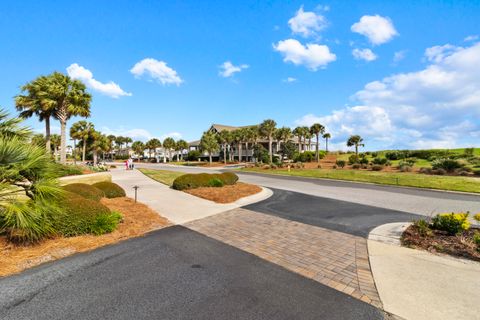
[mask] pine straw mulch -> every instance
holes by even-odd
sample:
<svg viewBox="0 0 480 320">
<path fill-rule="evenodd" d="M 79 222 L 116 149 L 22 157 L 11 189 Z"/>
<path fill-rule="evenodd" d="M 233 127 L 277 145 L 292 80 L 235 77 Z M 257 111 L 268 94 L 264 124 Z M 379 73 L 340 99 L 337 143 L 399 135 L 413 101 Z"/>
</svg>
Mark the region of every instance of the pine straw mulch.
<svg viewBox="0 0 480 320">
<path fill-rule="evenodd" d="M 476 261 L 480 261 L 480 251 L 478 251 L 477 246 L 472 240 L 475 232 L 480 232 L 480 230 L 473 228 L 454 236 L 449 235 L 447 232 L 436 230 L 431 230 L 431 234 L 425 235 L 420 232 L 417 226 L 411 224 L 404 232 L 401 239 L 403 245 L 411 248 L 422 249 L 434 253 L 440 253 L 447 254 L 452 256 L 464 258 Z"/>
<path fill-rule="evenodd" d="M 230 203 L 247 196 L 249 196 L 260 192 L 263 189 L 260 187 L 255 185 L 238 182 L 233 185 L 228 185 L 221 187 L 203 187 L 194 189 L 184 190 L 185 192 L 198 197 L 216 202 L 217 203 Z"/>
<path fill-rule="evenodd" d="M 111 233 L 99 236 L 85 235 L 67 238 L 63 237 L 58 237 L 45 240 L 37 244 L 21 246 L 8 243 L 5 237 L 0 237 L 0 276 L 5 276 L 17 273 L 42 263 L 62 258 L 72 254 L 86 251 L 134 237 L 140 236 L 150 231 L 171 225 L 171 223 L 147 206 L 141 203 L 134 203 L 134 199 L 126 198 L 102 199 L 101 202 L 112 210 L 118 211 L 122 213 L 123 219 L 116 230 Z"/>
</svg>

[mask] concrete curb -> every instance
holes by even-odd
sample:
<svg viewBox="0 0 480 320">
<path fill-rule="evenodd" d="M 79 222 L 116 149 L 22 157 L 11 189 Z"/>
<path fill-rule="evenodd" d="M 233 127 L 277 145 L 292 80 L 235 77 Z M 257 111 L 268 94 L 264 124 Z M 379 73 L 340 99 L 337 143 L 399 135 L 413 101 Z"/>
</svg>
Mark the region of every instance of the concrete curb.
<svg viewBox="0 0 480 320">
<path fill-rule="evenodd" d="M 392 245 L 401 246 L 400 238 L 401 238 L 402 233 L 412 224 L 408 222 L 400 222 L 398 223 L 390 223 L 379 226 L 372 230 L 370 232 L 368 236 L 368 240 L 372 240 Z"/>
</svg>

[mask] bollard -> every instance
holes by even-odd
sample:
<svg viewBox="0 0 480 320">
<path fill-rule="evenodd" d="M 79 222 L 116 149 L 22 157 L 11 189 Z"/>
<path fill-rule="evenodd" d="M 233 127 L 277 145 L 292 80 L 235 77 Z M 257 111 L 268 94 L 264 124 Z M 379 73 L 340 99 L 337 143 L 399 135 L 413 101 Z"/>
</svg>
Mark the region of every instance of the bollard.
<svg viewBox="0 0 480 320">
<path fill-rule="evenodd" d="M 132 188 L 135 190 L 135 198 L 134 199 L 136 204 L 137 200 L 137 191 L 139 188 L 140 187 L 136 185 Z"/>
</svg>

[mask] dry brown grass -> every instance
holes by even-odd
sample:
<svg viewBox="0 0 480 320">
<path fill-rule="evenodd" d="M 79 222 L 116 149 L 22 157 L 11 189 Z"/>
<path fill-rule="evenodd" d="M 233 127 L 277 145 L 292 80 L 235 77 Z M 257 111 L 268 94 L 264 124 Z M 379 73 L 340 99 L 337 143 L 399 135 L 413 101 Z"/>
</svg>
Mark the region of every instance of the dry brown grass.
<svg viewBox="0 0 480 320">
<path fill-rule="evenodd" d="M 230 203 L 235 201 L 241 198 L 255 194 L 263 190 L 258 186 L 239 182 L 233 185 L 228 185 L 221 187 L 203 187 L 194 189 L 184 190 L 184 192 L 194 195 L 198 197 L 213 201 L 217 203 Z"/>
<path fill-rule="evenodd" d="M 62 258 L 75 253 L 87 251 L 133 237 L 140 236 L 150 231 L 164 227 L 171 224 L 168 220 L 160 216 L 146 205 L 139 203 L 135 203 L 131 198 L 121 198 L 107 199 L 105 198 L 100 201 L 111 209 L 121 212 L 123 216 L 123 220 L 115 231 L 111 233 L 99 236 L 85 235 L 67 238 L 61 237 L 46 240 L 36 245 L 24 246 L 14 245 L 6 241 L 5 237 L 0 237 L 0 276 L 10 275 L 45 262 Z"/>
</svg>

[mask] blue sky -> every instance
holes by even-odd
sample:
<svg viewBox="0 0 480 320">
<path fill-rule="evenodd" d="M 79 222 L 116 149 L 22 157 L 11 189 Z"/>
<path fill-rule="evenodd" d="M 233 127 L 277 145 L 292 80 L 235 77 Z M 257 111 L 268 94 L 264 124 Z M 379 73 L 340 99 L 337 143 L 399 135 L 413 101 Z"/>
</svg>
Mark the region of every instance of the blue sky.
<svg viewBox="0 0 480 320">
<path fill-rule="evenodd" d="M 236 125 L 256 124 L 269 117 L 286 126 L 308 125 L 315 121 L 323 123 L 332 134 L 333 147 L 343 148 L 346 137 L 351 134 L 362 134 L 369 149 L 479 146 L 480 116 L 480 1 L 238 1 L 9 1 L 0 3 L 0 65 L 3 75 L 0 79 L 0 106 L 14 113 L 13 99 L 21 85 L 37 76 L 57 70 L 84 80 L 93 96 L 91 120 L 99 130 L 109 133 L 127 135 L 140 140 L 171 135 L 189 140 L 197 139 L 212 123 Z M 43 124 L 29 119 L 31 127 L 42 130 Z"/>
</svg>

